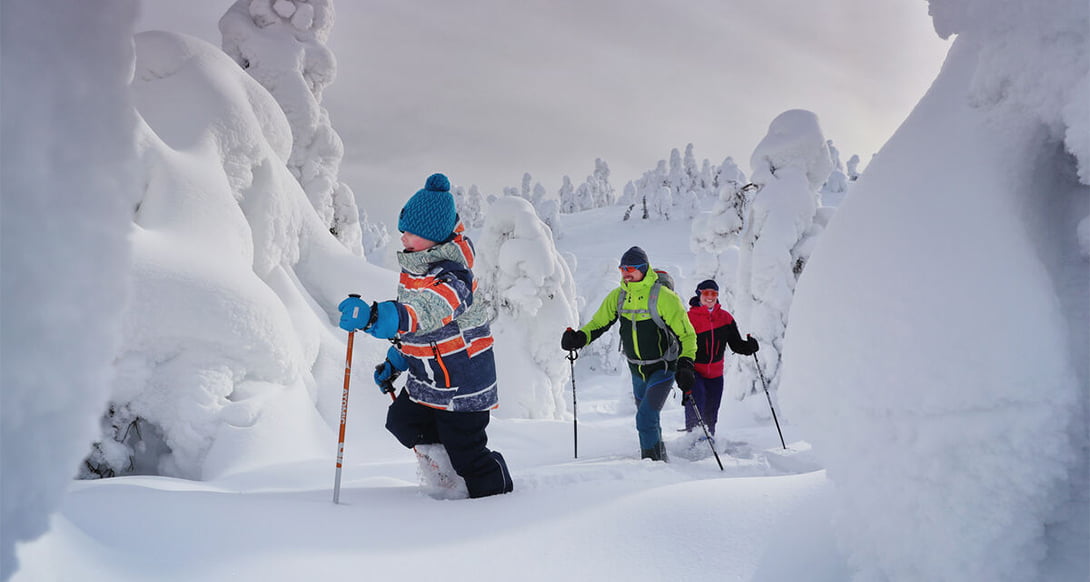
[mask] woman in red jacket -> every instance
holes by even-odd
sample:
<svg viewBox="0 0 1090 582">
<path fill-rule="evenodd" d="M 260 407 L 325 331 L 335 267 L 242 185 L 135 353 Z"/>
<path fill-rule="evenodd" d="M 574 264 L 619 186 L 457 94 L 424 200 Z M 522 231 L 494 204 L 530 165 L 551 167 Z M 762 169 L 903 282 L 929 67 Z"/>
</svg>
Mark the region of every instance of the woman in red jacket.
<svg viewBox="0 0 1090 582">
<path fill-rule="evenodd" d="M 689 318 L 697 333 L 697 352 L 694 364 L 695 380 L 692 390 L 693 401 L 706 425 L 710 434 L 714 436 L 723 390 L 724 348 L 729 345 L 733 352 L 742 355 L 750 355 L 756 352 L 759 346 L 755 338 L 742 339 L 732 315 L 721 307 L 718 301 L 718 284 L 711 279 L 701 282 L 696 289 L 697 295 L 690 299 Z M 690 431 L 698 425 L 697 418 L 691 406 L 685 406 L 686 431 Z"/>
</svg>

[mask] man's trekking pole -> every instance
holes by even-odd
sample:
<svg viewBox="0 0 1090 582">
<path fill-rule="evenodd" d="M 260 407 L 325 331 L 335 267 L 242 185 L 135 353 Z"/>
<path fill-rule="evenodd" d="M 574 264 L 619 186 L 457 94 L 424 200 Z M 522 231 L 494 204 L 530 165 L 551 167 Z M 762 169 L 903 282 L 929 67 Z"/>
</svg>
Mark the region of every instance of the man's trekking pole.
<svg viewBox="0 0 1090 582">
<path fill-rule="evenodd" d="M 768 401 L 773 418 L 776 425 L 780 440 L 783 447 L 786 451 L 786 447 L 774 407 L 773 406 L 769 392 L 767 388 L 767 384 L 759 363 L 756 352 L 751 355 L 753 355 L 757 369 L 761 379 L 766 397 Z"/>
<path fill-rule="evenodd" d="M 573 434 L 574 458 L 578 459 L 578 442 L 577 419 L 577 413 L 576 390 L 574 366 L 575 361 L 578 357 L 577 350 L 568 350 L 567 360 L 569 360 L 571 368 L 572 387 L 573 399 Z"/>
<path fill-rule="evenodd" d="M 687 402 L 692 409 L 700 426 L 702 427 L 708 443 L 718 464 L 721 471 L 725 470 L 718 454 L 716 450 L 711 436 L 696 404 L 691 396 L 686 396 L 683 392 L 683 404 Z"/>
<path fill-rule="evenodd" d="M 350 331 L 348 334 L 346 360 L 341 412 L 340 423 L 338 447 L 336 462 L 336 470 L 333 497 L 333 501 L 336 505 L 339 501 L 339 495 L 342 471 L 342 466 L 344 447 L 347 412 L 354 339 L 354 332 Z"/>
</svg>

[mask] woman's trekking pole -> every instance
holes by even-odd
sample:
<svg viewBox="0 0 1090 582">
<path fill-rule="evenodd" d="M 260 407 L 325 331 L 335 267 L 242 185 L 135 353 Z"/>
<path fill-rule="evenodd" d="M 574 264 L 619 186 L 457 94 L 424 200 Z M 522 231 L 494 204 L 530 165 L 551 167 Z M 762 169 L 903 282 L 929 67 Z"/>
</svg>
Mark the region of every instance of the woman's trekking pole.
<svg viewBox="0 0 1090 582">
<path fill-rule="evenodd" d="M 573 399 L 573 434 L 574 458 L 578 459 L 578 442 L 577 419 L 577 413 L 576 390 L 574 366 L 575 361 L 578 357 L 577 350 L 569 350 L 567 358 L 569 360 L 571 368 L 572 387 Z"/>
<path fill-rule="evenodd" d="M 333 501 L 336 505 L 339 501 L 339 495 L 341 479 L 346 425 L 347 410 L 349 391 L 354 338 L 354 332 L 349 331 L 348 334 L 346 360 L 340 422 L 338 448 L 336 460 L 336 470 L 333 497 Z"/>
<path fill-rule="evenodd" d="M 721 471 L 725 470 L 718 454 L 711 436 L 696 404 L 691 397 L 683 397 L 683 402 L 687 399 L 689 405 L 692 409 L 699 424 L 702 428 L 706 437 L 706 439 L 711 449 Z"/>
<path fill-rule="evenodd" d="M 773 418 L 776 425 L 782 447 L 786 450 L 786 446 L 784 440 L 776 414 L 775 410 L 773 406 L 767 386 L 767 382 L 764 376 L 759 363 L 756 352 L 751 355 L 753 355 L 757 369 L 761 379 L 766 397 L 768 401 Z"/>
</svg>

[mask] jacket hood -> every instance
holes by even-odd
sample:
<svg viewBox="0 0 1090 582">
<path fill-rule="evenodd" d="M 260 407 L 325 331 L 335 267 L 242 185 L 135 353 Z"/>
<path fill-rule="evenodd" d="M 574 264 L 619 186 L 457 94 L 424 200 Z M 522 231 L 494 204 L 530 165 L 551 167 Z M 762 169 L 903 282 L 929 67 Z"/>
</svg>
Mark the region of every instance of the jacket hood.
<svg viewBox="0 0 1090 582">
<path fill-rule="evenodd" d="M 463 223 L 459 221 L 455 228 L 455 236 L 449 241 L 438 244 L 426 250 L 414 252 L 398 251 L 397 256 L 400 267 L 411 274 L 418 275 L 426 274 L 434 263 L 445 261 L 451 261 L 462 265 L 468 269 L 472 269 L 475 259 L 475 251 L 471 240 L 463 234 L 465 229 Z"/>
</svg>

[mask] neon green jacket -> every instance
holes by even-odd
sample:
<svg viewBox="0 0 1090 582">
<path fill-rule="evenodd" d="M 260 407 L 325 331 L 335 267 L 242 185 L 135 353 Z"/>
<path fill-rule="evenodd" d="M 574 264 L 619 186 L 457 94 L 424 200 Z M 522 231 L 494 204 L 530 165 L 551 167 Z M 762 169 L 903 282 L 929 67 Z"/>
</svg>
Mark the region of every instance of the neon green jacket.
<svg viewBox="0 0 1090 582">
<path fill-rule="evenodd" d="M 647 310 L 650 291 L 659 276 L 650 268 L 642 281 L 630 283 L 622 282 L 620 286 L 609 293 L 589 322 L 581 328 L 590 343 L 602 335 L 619 319 L 622 348 L 627 358 L 638 360 L 653 360 L 663 357 L 669 346 L 668 332 L 659 328 L 648 313 L 618 315 L 618 296 L 622 288 L 626 291 L 623 310 Z M 696 350 L 696 333 L 687 315 L 687 310 L 679 296 L 663 284 L 660 288 L 657 306 L 659 315 L 680 342 L 680 357 L 695 358 Z M 638 373 L 645 378 L 652 372 L 666 365 L 667 370 L 674 370 L 676 361 L 643 365 L 630 364 L 633 374 Z"/>
</svg>

